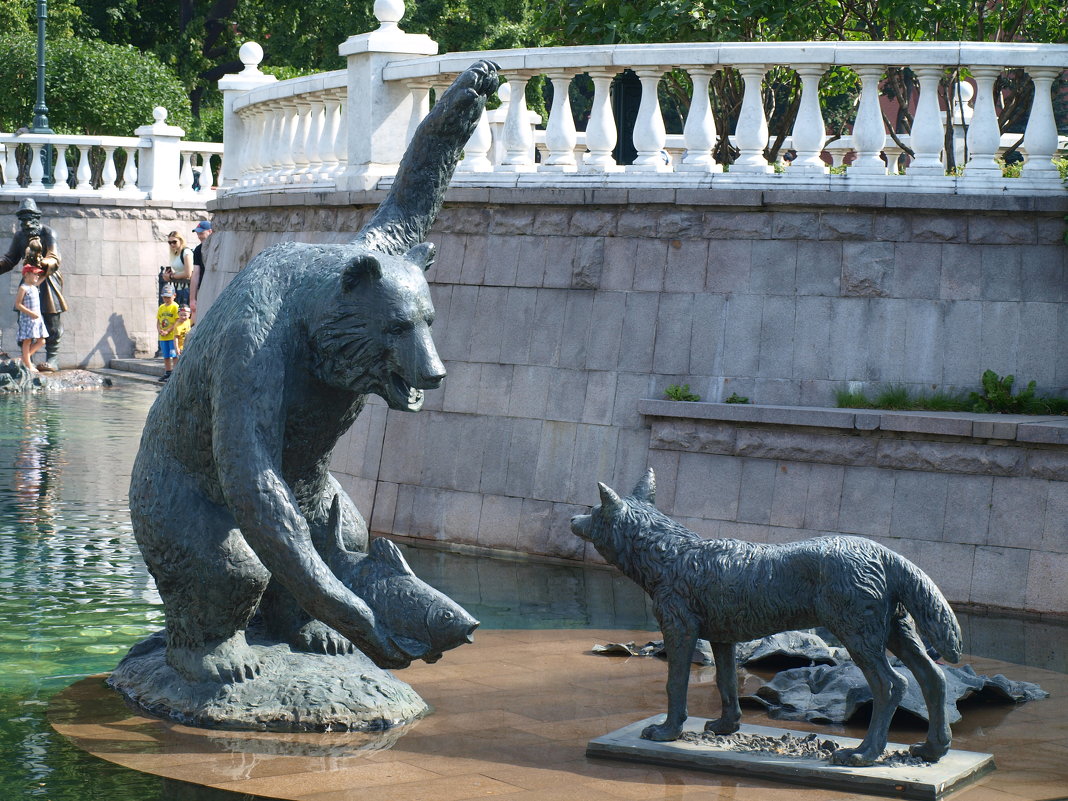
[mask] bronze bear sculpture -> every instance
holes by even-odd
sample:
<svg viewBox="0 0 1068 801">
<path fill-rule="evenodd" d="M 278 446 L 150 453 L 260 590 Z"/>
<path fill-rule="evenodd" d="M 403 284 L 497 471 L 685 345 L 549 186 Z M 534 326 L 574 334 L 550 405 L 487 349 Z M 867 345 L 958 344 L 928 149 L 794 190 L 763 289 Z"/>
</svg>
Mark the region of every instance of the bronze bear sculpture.
<svg viewBox="0 0 1068 801">
<path fill-rule="evenodd" d="M 332 449 L 362 411 L 369 393 L 379 395 L 392 410 L 419 411 L 424 391 L 440 387 L 446 373 L 431 336 L 434 311 L 424 273 L 433 263 L 434 247 L 425 241 L 461 152 L 498 81 L 496 65 L 482 60 L 460 75 L 419 127 L 403 159 L 389 196 L 349 245 L 279 244 L 260 253 L 234 278 L 190 336 L 180 364 L 149 413 L 131 480 L 130 503 L 135 536 L 164 603 L 166 618 L 166 663 L 188 682 L 246 682 L 261 673 L 260 655 L 247 643 L 246 630 L 258 610 L 267 640 L 318 653 L 348 653 L 354 644 L 382 668 L 404 667 L 414 658 L 436 658 L 443 649 L 467 641 L 477 620 L 449 621 L 449 635 L 426 644 L 394 631 L 355 586 L 347 586 L 323 556 L 368 551 L 367 524 L 328 469 Z M 368 563 L 388 561 L 394 579 L 411 584 L 410 576 L 383 546 Z M 424 585 L 409 598 L 425 606 L 441 605 Z"/>
</svg>

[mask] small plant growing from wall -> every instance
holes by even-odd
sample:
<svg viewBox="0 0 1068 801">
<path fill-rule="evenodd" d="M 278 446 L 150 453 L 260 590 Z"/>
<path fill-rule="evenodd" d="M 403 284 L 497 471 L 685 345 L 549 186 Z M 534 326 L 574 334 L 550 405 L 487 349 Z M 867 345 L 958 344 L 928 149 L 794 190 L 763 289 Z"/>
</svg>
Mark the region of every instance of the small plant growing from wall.
<svg viewBox="0 0 1068 801">
<path fill-rule="evenodd" d="M 723 402 L 730 404 L 747 404 L 750 402 L 748 397 L 738 395 L 737 393 L 733 393 Z"/>
<path fill-rule="evenodd" d="M 701 397 L 691 392 L 689 384 L 678 385 L 673 383 L 667 387 L 665 392 L 666 397 L 670 400 L 688 402 L 699 402 Z"/>
<path fill-rule="evenodd" d="M 1030 381 L 1025 389 L 1013 396 L 1014 375 L 1002 377 L 992 370 L 986 370 L 981 377 L 982 392 L 971 392 L 970 397 L 973 403 L 973 412 L 1025 413 L 1034 406 L 1036 381 Z"/>
</svg>

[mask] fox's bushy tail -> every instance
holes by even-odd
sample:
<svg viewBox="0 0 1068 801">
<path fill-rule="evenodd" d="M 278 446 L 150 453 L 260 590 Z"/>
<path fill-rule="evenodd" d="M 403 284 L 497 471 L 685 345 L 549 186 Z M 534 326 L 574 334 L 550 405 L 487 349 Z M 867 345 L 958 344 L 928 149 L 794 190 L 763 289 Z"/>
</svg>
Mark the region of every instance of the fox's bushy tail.
<svg viewBox="0 0 1068 801">
<path fill-rule="evenodd" d="M 887 566 L 898 598 L 914 619 L 920 631 L 945 659 L 951 662 L 958 662 L 962 654 L 962 636 L 960 627 L 954 613 L 939 589 L 927 575 L 912 563 L 894 553 Z"/>
</svg>

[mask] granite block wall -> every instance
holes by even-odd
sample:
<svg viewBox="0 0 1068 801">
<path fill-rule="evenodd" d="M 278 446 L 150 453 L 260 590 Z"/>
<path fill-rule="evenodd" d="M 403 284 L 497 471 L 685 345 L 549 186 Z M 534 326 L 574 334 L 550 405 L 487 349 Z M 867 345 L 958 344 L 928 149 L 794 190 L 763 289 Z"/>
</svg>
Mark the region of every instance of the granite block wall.
<svg viewBox="0 0 1068 801">
<path fill-rule="evenodd" d="M 651 423 L 638 410 L 639 399 L 661 397 L 668 384 L 686 383 L 706 401 L 719 401 L 736 392 L 759 404 L 833 407 L 835 391 L 853 382 L 955 390 L 974 389 L 984 368 L 1035 380 L 1043 393 L 1068 390 L 1068 350 L 1056 347 L 1068 329 L 1063 200 L 873 195 L 851 199 L 806 192 L 804 202 L 782 193 L 612 190 L 487 190 L 473 201 L 463 189 L 452 193 L 430 238 L 438 247 L 438 260 L 428 275 L 438 313 L 433 334 L 450 375 L 417 416 L 373 405 L 338 447 L 334 467 L 376 532 L 573 559 L 600 559 L 568 531 L 567 519 L 597 501 L 597 480 L 628 489 L 649 464 L 664 470 L 661 494 L 697 531 L 764 538 L 843 529 L 901 543 L 935 542 L 929 522 L 918 525 L 916 510 L 959 492 L 983 493 L 967 476 L 914 485 L 887 466 L 853 467 L 765 455 L 756 439 L 738 454 L 680 453 L 650 445 Z M 209 242 L 210 275 L 201 297 L 206 304 L 253 255 L 278 240 L 341 242 L 350 240 L 383 196 L 381 192 L 324 195 L 308 193 L 222 200 L 213 207 L 217 232 Z M 974 564 L 995 571 L 1003 543 L 962 541 Z M 954 599 L 984 601 L 971 572 L 955 584 Z M 945 513 L 937 540 L 977 524 Z M 794 433 L 797 453 L 825 447 L 802 430 Z M 1002 605 L 1021 607 L 1043 594 L 1025 588 Z M 713 426 L 694 435 L 713 442 L 728 433 Z"/>
<path fill-rule="evenodd" d="M 64 331 L 59 356 L 60 367 L 104 367 L 111 359 L 153 355 L 156 349 L 157 274 L 159 266 L 169 261 L 166 234 L 178 229 L 196 244 L 191 228 L 207 214 L 203 203 L 191 201 L 171 205 L 111 199 L 79 199 L 63 203 L 46 196 L 33 196 L 42 212 L 43 223 L 54 230 L 58 239 L 64 279 L 64 293 L 70 308 L 63 316 Z M 14 214 L 23 197 L 0 201 L 0 247 L 6 249 L 18 225 Z M 16 343 L 17 313 L 0 316 L 0 348 L 13 355 L 19 351 Z M 21 277 L 18 268 L 0 278 L 0 305 L 11 310 Z"/>
</svg>

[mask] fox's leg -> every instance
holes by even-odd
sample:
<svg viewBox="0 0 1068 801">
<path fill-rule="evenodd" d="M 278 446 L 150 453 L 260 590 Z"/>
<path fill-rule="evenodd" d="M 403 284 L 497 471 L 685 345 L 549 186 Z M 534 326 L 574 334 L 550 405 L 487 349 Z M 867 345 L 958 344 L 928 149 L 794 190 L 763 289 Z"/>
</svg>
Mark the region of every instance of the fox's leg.
<svg viewBox="0 0 1068 801">
<path fill-rule="evenodd" d="M 669 627 L 664 627 L 665 646 L 668 662 L 668 678 L 667 682 L 668 712 L 664 723 L 647 726 L 642 732 L 641 738 L 657 741 L 672 741 L 678 738 L 682 731 L 682 725 L 687 718 L 687 693 L 692 656 L 697 640 L 697 629 Z"/>
<path fill-rule="evenodd" d="M 892 668 L 886 656 L 886 637 L 866 638 L 862 632 L 852 632 L 846 638 L 835 632 L 842 641 L 867 680 L 873 696 L 873 711 L 867 734 L 859 746 L 852 749 L 838 749 L 830 759 L 833 764 L 853 766 L 865 766 L 873 764 L 882 754 L 886 746 L 890 722 L 904 694 L 906 680 Z"/>
<path fill-rule="evenodd" d="M 926 741 L 910 746 L 910 753 L 932 762 L 936 762 L 949 751 L 952 735 L 945 711 L 946 681 L 942 671 L 927 654 L 910 618 L 902 618 L 893 622 L 887 647 L 909 668 L 920 685 L 928 712 L 929 726 Z"/>
<path fill-rule="evenodd" d="M 731 734 L 739 730 L 741 713 L 738 697 L 738 682 L 734 643 L 710 643 L 716 666 L 716 679 L 721 699 L 721 715 L 718 719 L 707 722 L 704 727 L 705 731 L 721 735 Z"/>
</svg>

